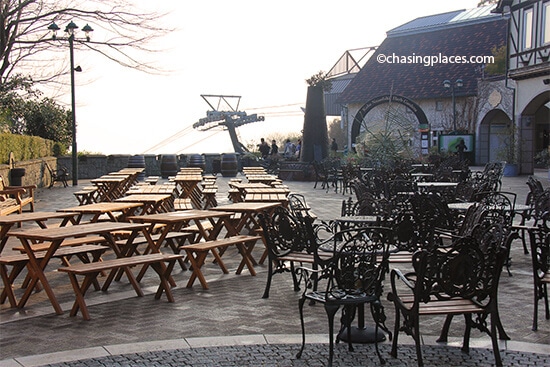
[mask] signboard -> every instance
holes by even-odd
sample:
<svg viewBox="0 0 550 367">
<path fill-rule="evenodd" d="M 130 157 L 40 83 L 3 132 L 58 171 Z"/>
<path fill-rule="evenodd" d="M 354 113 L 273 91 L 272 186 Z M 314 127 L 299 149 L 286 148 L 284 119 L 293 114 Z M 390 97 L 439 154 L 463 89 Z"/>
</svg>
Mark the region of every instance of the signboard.
<svg viewBox="0 0 550 367">
<path fill-rule="evenodd" d="M 462 138 L 463 139 L 467 148 L 465 152 L 469 153 L 473 153 L 475 149 L 475 142 L 474 135 L 439 135 L 439 152 L 448 152 L 452 153 L 456 152 L 456 147 Z"/>
</svg>

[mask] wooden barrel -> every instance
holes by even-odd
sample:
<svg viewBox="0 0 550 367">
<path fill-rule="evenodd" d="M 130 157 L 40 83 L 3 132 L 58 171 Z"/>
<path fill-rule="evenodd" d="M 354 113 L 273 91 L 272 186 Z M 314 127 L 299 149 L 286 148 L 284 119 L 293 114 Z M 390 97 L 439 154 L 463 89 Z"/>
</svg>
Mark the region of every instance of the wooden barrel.
<svg viewBox="0 0 550 367">
<path fill-rule="evenodd" d="M 206 167 L 204 155 L 198 154 L 192 154 L 189 159 L 188 167 L 198 167 L 205 171 L 205 165 Z"/>
<path fill-rule="evenodd" d="M 161 175 L 163 178 L 167 178 L 170 176 L 175 176 L 179 170 L 178 163 L 177 155 L 173 154 L 169 154 L 165 155 L 162 155 L 161 158 L 161 166 L 160 164 Z"/>
<path fill-rule="evenodd" d="M 221 159 L 221 172 L 223 177 L 234 177 L 237 175 L 238 171 L 238 162 L 237 155 L 233 153 L 223 153 Z"/>
<path fill-rule="evenodd" d="M 142 182 L 145 178 L 145 157 L 142 155 L 134 155 L 129 157 L 127 167 L 130 168 L 144 168 L 143 172 L 138 175 L 138 180 Z"/>
</svg>

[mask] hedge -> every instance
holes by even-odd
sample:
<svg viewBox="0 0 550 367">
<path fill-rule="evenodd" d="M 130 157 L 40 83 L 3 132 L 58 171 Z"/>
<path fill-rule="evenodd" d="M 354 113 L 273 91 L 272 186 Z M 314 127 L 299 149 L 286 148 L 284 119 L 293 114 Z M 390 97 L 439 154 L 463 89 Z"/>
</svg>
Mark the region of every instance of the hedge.
<svg viewBox="0 0 550 367">
<path fill-rule="evenodd" d="M 11 152 L 13 152 L 15 161 L 20 161 L 36 159 L 49 156 L 58 156 L 66 152 L 67 149 L 59 143 L 50 140 L 35 136 L 21 135 L 4 133 L 0 133 L 0 164 L 9 164 L 9 157 Z"/>
</svg>

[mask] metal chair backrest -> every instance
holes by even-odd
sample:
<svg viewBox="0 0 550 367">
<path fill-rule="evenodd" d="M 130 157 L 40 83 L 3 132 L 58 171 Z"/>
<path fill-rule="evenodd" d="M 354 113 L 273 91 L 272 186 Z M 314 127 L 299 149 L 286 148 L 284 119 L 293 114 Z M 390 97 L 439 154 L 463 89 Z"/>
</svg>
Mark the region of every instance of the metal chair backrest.
<svg viewBox="0 0 550 367">
<path fill-rule="evenodd" d="M 378 297 L 382 294 L 382 281 L 388 267 L 389 249 L 392 233 L 391 229 L 380 227 L 364 227 L 361 228 L 343 231 L 340 242 L 334 241 L 334 254 L 328 267 L 331 271 L 327 272 L 327 284 L 326 293 L 327 301 L 336 300 L 351 297 L 355 295 L 370 295 Z"/>
<path fill-rule="evenodd" d="M 283 207 L 277 207 L 271 215 L 266 212 L 260 214 L 259 217 L 263 231 L 263 235 L 266 241 L 270 255 L 278 257 L 283 256 L 291 252 L 310 251 L 306 238 L 305 229 L 302 225 L 288 210 Z"/>
</svg>

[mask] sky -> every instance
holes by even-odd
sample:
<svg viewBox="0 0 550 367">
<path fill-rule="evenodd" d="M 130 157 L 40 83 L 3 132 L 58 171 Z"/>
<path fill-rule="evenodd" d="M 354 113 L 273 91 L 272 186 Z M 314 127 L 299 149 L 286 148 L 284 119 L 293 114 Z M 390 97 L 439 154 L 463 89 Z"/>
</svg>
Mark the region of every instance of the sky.
<svg viewBox="0 0 550 367">
<path fill-rule="evenodd" d="M 76 74 L 76 109 L 78 150 L 90 153 L 113 154 L 168 154 L 221 153 L 234 151 L 227 131 L 197 131 L 191 125 L 204 117 L 210 108 L 202 98 L 202 94 L 241 96 L 238 110 L 265 116 L 265 120 L 238 127 L 240 141 L 245 144 L 257 144 L 260 138 L 284 138 L 286 134 L 298 134 L 302 129 L 307 87 L 305 80 L 320 71 L 328 72 L 346 50 L 379 45 L 384 39 L 387 31 L 416 18 L 455 10 L 475 8 L 479 0 L 391 0 L 381 1 L 347 0 L 332 1 L 318 0 L 284 0 L 272 1 L 244 0 L 158 1 L 134 0 L 143 9 L 167 13 L 165 27 L 176 29 L 158 41 L 162 52 L 154 55 L 156 64 L 162 69 L 172 71 L 167 75 L 152 75 L 125 68 L 80 49 L 75 52 L 75 65 L 81 65 L 84 72 Z M 102 35 L 95 31 L 91 38 L 101 40 Z"/>
</svg>

